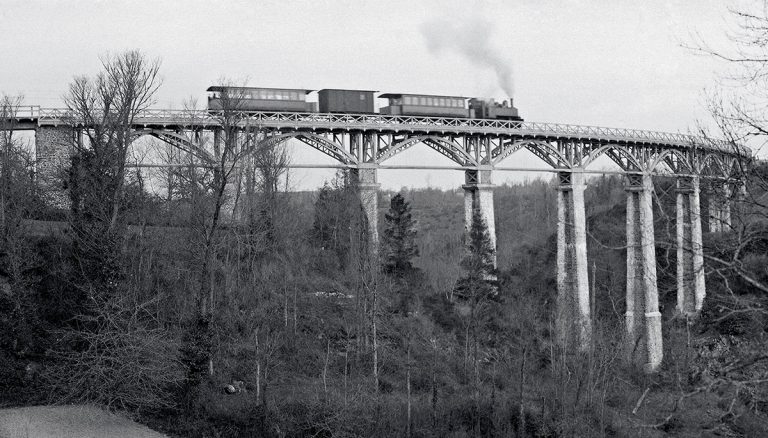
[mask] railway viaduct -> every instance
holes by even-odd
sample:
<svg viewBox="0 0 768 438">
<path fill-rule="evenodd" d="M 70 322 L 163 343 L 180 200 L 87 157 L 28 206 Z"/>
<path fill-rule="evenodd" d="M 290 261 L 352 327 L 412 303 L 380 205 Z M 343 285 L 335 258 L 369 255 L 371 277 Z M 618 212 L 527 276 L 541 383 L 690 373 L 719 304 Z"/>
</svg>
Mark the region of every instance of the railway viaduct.
<svg viewBox="0 0 768 438">
<path fill-rule="evenodd" d="M 744 190 L 736 169 L 751 153 L 742 146 L 687 135 L 560 124 L 453 118 L 346 114 L 250 112 L 242 114 L 242 127 L 257 127 L 267 141 L 280 142 L 295 139 L 328 155 L 353 174 L 366 213 L 372 242 L 377 242 L 377 170 L 385 168 L 454 168 L 465 172 L 465 229 L 469 228 L 473 210 L 478 208 L 487 225 L 495 247 L 493 172 L 523 170 L 504 166 L 503 161 L 524 148 L 537 156 L 557 178 L 557 246 L 558 332 L 562 342 L 575 342 L 584 350 L 591 344 L 591 324 L 584 203 L 585 176 L 596 159 L 604 155 L 617 164 L 625 176 L 627 252 L 626 307 L 626 344 L 631 360 L 649 372 L 656 371 L 662 360 L 662 332 L 658 298 L 652 201 L 655 175 L 676 178 L 677 286 L 677 313 L 692 316 L 701 310 L 706 293 L 703 265 L 701 191 L 703 180 L 715 181 L 717 196 L 710 196 L 708 212 L 710 231 L 721 232 L 730 229 L 730 199 Z M 38 181 L 51 184 L 56 166 L 66 163 L 77 131 L 85 128 L 72 123 L 66 110 L 32 107 L 18 111 L 14 127 L 35 131 Z M 135 119 L 135 136 L 150 135 L 190 153 L 203 155 L 199 134 L 214 135 L 220 126 L 216 117 L 206 112 L 146 110 Z M 421 142 L 455 162 L 453 167 L 436 167 L 420 163 L 404 166 L 388 166 L 387 160 Z"/>
</svg>

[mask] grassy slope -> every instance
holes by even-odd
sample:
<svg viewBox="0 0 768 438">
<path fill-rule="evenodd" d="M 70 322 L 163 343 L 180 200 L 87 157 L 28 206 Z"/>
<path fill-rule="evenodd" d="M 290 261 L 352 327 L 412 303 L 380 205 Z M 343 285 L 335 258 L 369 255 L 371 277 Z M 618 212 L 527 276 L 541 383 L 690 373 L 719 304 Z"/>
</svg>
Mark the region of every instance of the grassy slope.
<svg viewBox="0 0 768 438">
<path fill-rule="evenodd" d="M 29 407 L 0 410 L 0 438 L 81 438 L 85 437 L 94 438 L 110 437 L 133 438 L 161 438 L 165 436 L 124 417 L 110 413 L 100 408 L 92 406 L 35 406 Z"/>
</svg>

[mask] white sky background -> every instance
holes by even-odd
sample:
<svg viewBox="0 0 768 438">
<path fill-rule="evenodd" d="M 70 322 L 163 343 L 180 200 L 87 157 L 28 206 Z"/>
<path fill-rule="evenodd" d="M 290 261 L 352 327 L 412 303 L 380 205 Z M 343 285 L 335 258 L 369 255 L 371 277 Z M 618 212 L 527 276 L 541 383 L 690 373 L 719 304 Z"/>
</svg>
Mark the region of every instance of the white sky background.
<svg viewBox="0 0 768 438">
<path fill-rule="evenodd" d="M 428 0 L 330 0 L 194 1 L 0 0 L 0 93 L 23 94 L 28 104 L 57 108 L 74 74 L 93 74 L 99 70 L 99 54 L 138 48 L 149 56 L 161 58 L 163 82 L 155 107 L 178 108 L 191 96 L 204 103 L 206 88 L 224 76 L 256 86 L 317 89 L 339 88 L 505 98 L 493 70 L 450 51 L 430 52 L 420 28 L 427 23 L 490 23 L 490 45 L 512 67 L 515 105 L 526 120 L 680 132 L 692 131 L 698 119 L 707 123 L 703 90 L 713 86 L 723 66 L 710 58 L 695 55 L 679 44 L 691 41 L 694 32 L 717 47 L 726 45 L 724 33 L 729 20 L 726 7 L 734 2 L 718 0 L 530 0 L 508 1 Z M 446 188 L 459 186 L 464 178 L 460 171 L 405 171 L 381 170 L 378 177 L 385 188 L 436 186 Z M 419 163 L 450 165 L 447 159 L 423 146 L 419 146 L 392 160 L 393 164 Z M 300 189 L 317 187 L 331 172 L 297 171 L 293 179 Z M 503 166 L 544 167 L 531 155 L 512 155 Z M 331 161 L 297 145 L 294 162 Z M 526 174 L 496 173 L 495 183 L 524 179 Z"/>
</svg>

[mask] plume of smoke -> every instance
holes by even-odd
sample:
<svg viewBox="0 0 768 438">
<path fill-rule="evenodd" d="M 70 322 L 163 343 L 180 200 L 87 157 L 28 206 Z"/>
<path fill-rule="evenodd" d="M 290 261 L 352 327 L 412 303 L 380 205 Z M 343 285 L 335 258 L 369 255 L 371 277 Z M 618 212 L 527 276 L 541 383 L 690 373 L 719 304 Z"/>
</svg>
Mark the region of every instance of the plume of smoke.
<svg viewBox="0 0 768 438">
<path fill-rule="evenodd" d="M 514 91 L 511 66 L 496 52 L 490 44 L 490 37 L 492 29 L 491 23 L 482 19 L 476 18 L 474 19 L 464 19 L 460 22 L 444 20 L 434 20 L 423 23 L 420 29 L 426 41 L 428 50 L 433 53 L 438 53 L 444 50 L 453 51 L 463 56 L 472 63 L 493 69 L 497 77 L 499 87 L 505 92 L 508 97 L 513 97 Z"/>
</svg>

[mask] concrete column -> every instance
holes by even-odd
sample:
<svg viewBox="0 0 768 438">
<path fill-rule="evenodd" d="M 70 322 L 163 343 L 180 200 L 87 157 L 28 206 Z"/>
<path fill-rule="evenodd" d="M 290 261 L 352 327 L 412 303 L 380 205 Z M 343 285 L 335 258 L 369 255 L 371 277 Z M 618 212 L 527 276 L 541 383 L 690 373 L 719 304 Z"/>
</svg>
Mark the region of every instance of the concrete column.
<svg viewBox="0 0 768 438">
<path fill-rule="evenodd" d="M 708 199 L 708 218 L 709 232 L 714 233 L 720 232 L 719 208 L 717 198 L 716 200 L 716 196 L 713 192 Z"/>
<path fill-rule="evenodd" d="M 358 195 L 368 224 L 369 246 L 369 253 L 374 257 L 378 257 L 379 238 L 378 231 L 378 189 L 380 185 L 377 181 L 377 169 L 374 167 L 361 167 L 351 170 L 352 181 L 355 185 L 358 191 Z"/>
<path fill-rule="evenodd" d="M 652 201 L 653 193 L 653 184 L 651 175 L 642 175 L 632 174 L 627 176 L 627 299 L 626 330 L 631 359 L 635 363 L 642 365 L 647 372 L 656 371 L 661 362 L 663 354 L 661 323 L 661 315 L 659 311 L 658 298 Z"/>
<path fill-rule="evenodd" d="M 740 180 L 735 183 L 734 191 L 735 195 L 734 214 L 737 216 L 739 223 L 744 223 L 746 219 L 746 215 L 749 213 L 749 209 L 747 207 L 747 191 L 745 181 Z"/>
<path fill-rule="evenodd" d="M 75 129 L 71 126 L 39 126 L 35 132 L 36 179 L 47 204 L 59 208 L 69 208 L 69 199 L 64 189 L 64 181 L 67 177 L 67 170 L 71 165 L 71 155 L 74 149 Z"/>
<path fill-rule="evenodd" d="M 573 172 L 560 172 L 558 176 L 560 181 L 557 197 L 558 218 L 557 277 L 558 290 L 557 311 L 558 338 L 562 346 L 574 343 L 582 350 L 589 349 L 591 342 L 592 328 L 590 310 L 590 295 L 588 279 L 584 193 L 585 185 L 584 174 L 577 169 Z"/>
<path fill-rule="evenodd" d="M 702 231 L 699 198 L 699 186 L 700 182 L 698 177 L 682 177 L 677 179 L 677 219 L 676 223 L 677 235 L 677 313 L 693 318 L 702 309 L 705 292 L 705 281 L 703 265 Z"/>
<path fill-rule="evenodd" d="M 692 183 L 690 178 L 680 177 L 676 182 L 676 213 L 677 277 L 677 304 L 676 309 L 679 314 L 690 316 L 696 314 L 695 304 L 693 266 L 691 209 Z"/>
<path fill-rule="evenodd" d="M 729 197 L 730 199 L 730 189 L 726 181 L 713 181 L 710 194 L 708 201 L 709 231 L 716 233 L 725 232 L 730 229 L 731 219 Z"/>
<path fill-rule="evenodd" d="M 720 224 L 721 232 L 729 232 L 731 229 L 731 207 L 730 203 L 731 195 L 731 190 L 730 186 L 727 182 L 723 187 L 722 192 L 722 196 L 720 206 Z"/>
<path fill-rule="evenodd" d="M 706 292 L 704 270 L 703 245 L 700 200 L 700 178 L 694 175 L 691 179 L 690 210 L 691 232 L 691 247 L 693 271 L 692 270 L 694 288 L 695 310 L 698 313 L 702 308 Z"/>
<path fill-rule="evenodd" d="M 464 189 L 465 235 L 465 242 L 469 242 L 469 234 L 472 224 L 473 211 L 478 208 L 482 218 L 486 225 L 494 253 L 493 262 L 496 268 L 496 243 L 495 220 L 493 193 L 494 186 L 491 181 L 491 170 L 467 170 L 465 173 L 465 184 L 461 187 Z"/>
</svg>

